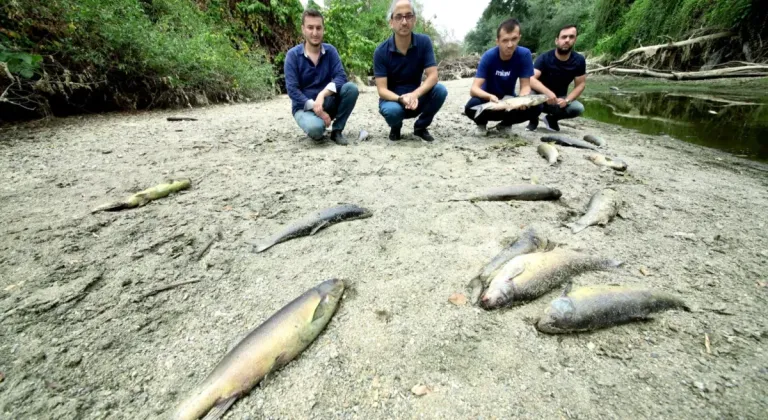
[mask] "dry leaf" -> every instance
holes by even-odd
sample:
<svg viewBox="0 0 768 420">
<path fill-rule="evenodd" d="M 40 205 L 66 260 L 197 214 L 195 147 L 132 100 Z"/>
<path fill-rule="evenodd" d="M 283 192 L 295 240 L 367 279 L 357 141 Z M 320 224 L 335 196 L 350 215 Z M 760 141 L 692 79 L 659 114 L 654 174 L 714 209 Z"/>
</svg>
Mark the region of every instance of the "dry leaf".
<svg viewBox="0 0 768 420">
<path fill-rule="evenodd" d="M 711 354 L 711 350 L 710 341 L 708 334 L 705 333 L 705 346 L 706 352 L 707 354 Z"/>
<path fill-rule="evenodd" d="M 0 372 L 0 383 L 3 382 L 3 381 L 5 377 L 6 376 L 2 373 L 4 372 Z"/>
<path fill-rule="evenodd" d="M 432 391 L 427 385 L 419 384 L 414 386 L 411 390 L 412 393 L 417 396 L 423 396 L 432 392 Z"/>
<path fill-rule="evenodd" d="M 234 208 L 233 207 L 228 205 L 224 207 L 223 210 L 226 211 L 230 211 Z"/>
<path fill-rule="evenodd" d="M 649 274 L 649 270 L 644 267 L 640 267 L 639 272 L 644 276 L 648 276 Z"/>
<path fill-rule="evenodd" d="M 467 301 L 467 299 L 465 295 L 460 293 L 453 293 L 448 299 L 448 301 L 457 306 L 462 306 L 466 305 Z"/>
</svg>

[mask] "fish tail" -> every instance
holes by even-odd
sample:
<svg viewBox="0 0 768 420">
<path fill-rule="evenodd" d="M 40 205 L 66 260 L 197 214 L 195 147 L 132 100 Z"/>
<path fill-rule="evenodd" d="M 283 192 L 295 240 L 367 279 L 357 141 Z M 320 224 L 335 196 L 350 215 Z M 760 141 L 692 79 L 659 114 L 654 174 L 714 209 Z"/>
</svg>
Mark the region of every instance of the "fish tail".
<svg viewBox="0 0 768 420">
<path fill-rule="evenodd" d="M 477 111 L 476 112 L 474 118 L 477 118 L 488 106 L 487 102 L 486 104 L 483 104 L 472 107 L 469 109 Z"/>
<path fill-rule="evenodd" d="M 571 224 L 566 224 L 567 227 L 571 229 L 574 234 L 580 232 L 588 227 L 588 225 L 584 225 L 577 223 L 569 223 Z"/>
</svg>

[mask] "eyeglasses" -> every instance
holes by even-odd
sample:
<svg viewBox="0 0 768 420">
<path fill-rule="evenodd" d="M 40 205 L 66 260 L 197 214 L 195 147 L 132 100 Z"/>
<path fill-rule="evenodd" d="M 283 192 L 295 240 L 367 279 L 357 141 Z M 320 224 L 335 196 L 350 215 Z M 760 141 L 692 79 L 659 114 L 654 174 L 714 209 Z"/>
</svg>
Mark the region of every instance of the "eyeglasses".
<svg viewBox="0 0 768 420">
<path fill-rule="evenodd" d="M 404 15 L 398 14 L 392 17 L 393 21 L 399 22 L 403 20 L 404 19 L 409 22 L 414 20 L 415 16 L 414 14 L 408 14 Z"/>
</svg>

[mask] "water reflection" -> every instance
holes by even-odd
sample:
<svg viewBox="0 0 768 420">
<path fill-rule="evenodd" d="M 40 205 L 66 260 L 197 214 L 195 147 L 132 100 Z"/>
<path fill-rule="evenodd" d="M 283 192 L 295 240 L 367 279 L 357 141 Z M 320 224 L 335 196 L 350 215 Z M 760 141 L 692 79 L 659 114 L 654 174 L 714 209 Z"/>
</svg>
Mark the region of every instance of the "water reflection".
<svg viewBox="0 0 768 420">
<path fill-rule="evenodd" d="M 768 104 L 741 97 L 714 96 L 703 93 L 673 92 L 649 92 L 635 93 L 619 91 L 592 93 L 581 98 L 586 106 L 585 117 L 634 129 L 646 134 L 666 134 L 685 141 L 722 150 L 755 160 L 768 161 Z"/>
</svg>

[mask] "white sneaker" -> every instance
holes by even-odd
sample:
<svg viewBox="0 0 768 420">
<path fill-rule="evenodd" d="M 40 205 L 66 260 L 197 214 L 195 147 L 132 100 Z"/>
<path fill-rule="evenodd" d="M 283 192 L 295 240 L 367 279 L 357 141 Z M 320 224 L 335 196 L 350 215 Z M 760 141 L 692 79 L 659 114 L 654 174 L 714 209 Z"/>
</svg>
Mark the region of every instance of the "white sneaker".
<svg viewBox="0 0 768 420">
<path fill-rule="evenodd" d="M 474 132 L 475 136 L 483 137 L 487 136 L 488 132 L 487 127 L 486 125 L 477 125 Z"/>
</svg>

